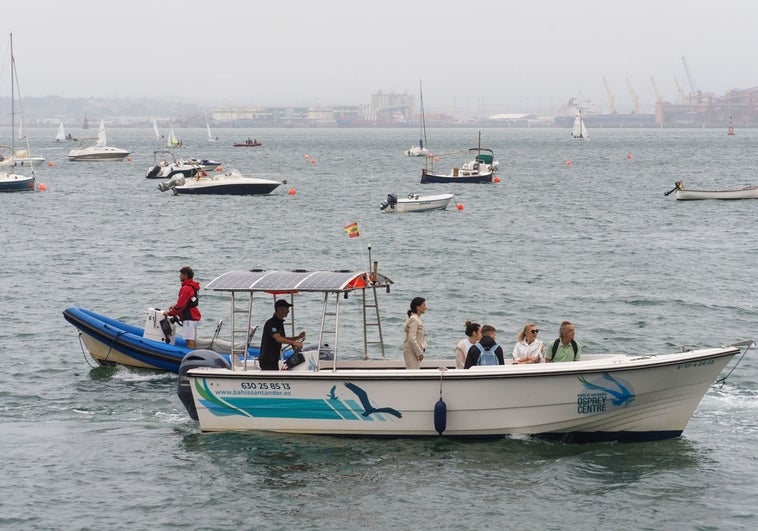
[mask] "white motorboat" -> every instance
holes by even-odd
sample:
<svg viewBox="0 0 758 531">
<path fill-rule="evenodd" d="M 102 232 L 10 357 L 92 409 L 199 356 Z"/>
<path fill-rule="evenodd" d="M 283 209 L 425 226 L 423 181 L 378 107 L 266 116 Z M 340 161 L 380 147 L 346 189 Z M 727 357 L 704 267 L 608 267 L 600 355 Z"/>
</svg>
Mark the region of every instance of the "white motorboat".
<svg viewBox="0 0 758 531">
<path fill-rule="evenodd" d="M 255 360 L 244 358 L 230 365 L 213 352 L 200 350 L 186 355 L 179 370 L 178 395 L 203 432 L 254 431 L 373 437 L 413 437 L 494 438 L 523 435 L 570 441 L 646 441 L 680 436 L 707 390 L 731 360 L 754 342 L 667 354 L 625 355 L 620 353 L 583 355 L 581 361 L 543 364 L 513 364 L 456 369 L 455 358 L 433 359 L 435 354 L 427 352 L 420 369 L 405 369 L 403 360 L 385 358 L 377 294 L 390 288 L 392 281 L 379 273 L 375 261 L 372 271 L 279 271 L 245 270 L 227 272 L 208 283 L 205 289 L 230 296 L 232 316 L 245 307 L 244 316 L 236 317 L 246 327 L 253 316 L 268 315 L 274 297 L 285 297 L 297 310 L 300 297 L 314 296 L 322 312 L 294 312 L 286 330 L 318 329 L 318 343 L 282 357 L 279 370 L 260 371 Z M 340 323 L 357 340 L 362 319 L 363 347 L 346 352 L 340 342 Z M 351 296 L 358 301 L 347 305 L 359 314 L 349 321 L 340 319 L 340 302 Z M 313 327 L 295 322 L 294 315 L 309 315 Z"/>
<path fill-rule="evenodd" d="M 695 190 L 685 189 L 682 181 L 677 181 L 675 188 L 664 194 L 665 196 L 675 191 L 675 198 L 678 200 L 705 200 L 710 199 L 727 200 L 750 199 L 758 199 L 758 186 L 753 186 L 733 189 L 715 190 Z"/>
<path fill-rule="evenodd" d="M 181 174 L 177 174 L 167 181 L 161 183 L 157 186 L 161 192 L 171 190 L 176 194 L 250 195 L 262 195 L 267 194 L 286 182 L 253 177 L 244 176 L 237 170 L 232 170 L 211 174 L 204 171 L 195 175 L 195 177 L 186 177 Z"/>
<path fill-rule="evenodd" d="M 380 210 L 387 212 L 418 212 L 432 210 L 445 210 L 455 195 L 450 193 L 430 195 L 421 195 L 412 193 L 403 198 L 398 198 L 396 194 L 388 194 L 387 198 L 380 206 Z"/>
<path fill-rule="evenodd" d="M 67 156 L 70 161 L 99 161 L 122 160 L 130 154 L 130 151 L 119 148 L 107 146 L 107 140 L 103 118 L 101 119 L 96 143 L 93 145 L 72 149 Z M 83 139 L 83 141 L 91 140 L 93 139 Z"/>
<path fill-rule="evenodd" d="M 173 151 L 164 149 L 153 152 L 154 156 L 154 163 L 146 170 L 146 178 L 153 179 L 170 179 L 175 175 L 180 174 L 186 177 L 194 177 L 204 172 L 213 171 L 220 167 L 220 163 L 203 159 L 201 160 L 192 158 L 187 160 L 178 161 L 174 155 Z"/>
</svg>

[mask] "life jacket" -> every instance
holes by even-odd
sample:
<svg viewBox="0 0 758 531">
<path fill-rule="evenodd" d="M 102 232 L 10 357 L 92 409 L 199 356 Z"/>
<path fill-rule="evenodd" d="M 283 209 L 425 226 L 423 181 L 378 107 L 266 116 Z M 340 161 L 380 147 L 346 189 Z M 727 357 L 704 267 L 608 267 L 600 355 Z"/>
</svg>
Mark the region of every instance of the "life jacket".
<svg viewBox="0 0 758 531">
<path fill-rule="evenodd" d="M 183 312 L 182 316 L 182 320 L 192 320 L 191 313 L 190 309 L 199 306 L 199 299 L 198 290 L 193 287 L 194 294 L 189 300 Z"/>
<path fill-rule="evenodd" d="M 553 344 L 552 349 L 551 361 L 553 359 L 554 359 L 560 344 L 560 339 L 556 339 Z M 575 340 L 572 339 L 570 343 L 574 352 L 574 359 L 571 361 L 576 361 L 576 356 L 578 352 L 578 346 Z"/>
<path fill-rule="evenodd" d="M 499 360 L 496 355 L 495 352 L 499 346 L 496 342 L 489 349 L 485 350 L 483 346 L 477 341 L 476 345 L 480 351 L 480 354 L 476 365 L 484 366 L 482 365 L 499 365 Z"/>
</svg>

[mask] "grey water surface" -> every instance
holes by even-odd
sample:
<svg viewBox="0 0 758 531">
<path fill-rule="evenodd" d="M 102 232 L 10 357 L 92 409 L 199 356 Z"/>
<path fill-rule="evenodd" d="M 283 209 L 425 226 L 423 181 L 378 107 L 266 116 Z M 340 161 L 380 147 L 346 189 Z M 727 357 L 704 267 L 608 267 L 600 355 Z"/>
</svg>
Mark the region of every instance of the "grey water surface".
<svg viewBox="0 0 758 531">
<path fill-rule="evenodd" d="M 758 185 L 755 167 L 758 130 L 688 130 L 592 129 L 590 141 L 572 141 L 563 129 L 483 129 L 481 145 L 495 149 L 502 182 L 489 185 L 419 185 L 422 160 L 402 154 L 416 139 L 414 129 L 218 129 L 219 143 L 207 142 L 204 129 L 176 130 L 185 145 L 176 155 L 214 159 L 245 174 L 288 180 L 271 195 L 244 197 L 172 196 L 144 177 L 158 148 L 151 129 L 108 129 L 108 144 L 134 151 L 126 162 L 68 162 L 65 157 L 72 145 L 54 143 L 55 129 L 30 130 L 32 153 L 50 160 L 36 172 L 46 191 L 0 195 L 0 289 L 4 310 L 0 344 L 4 364 L 0 376 L 0 527 L 8 529 L 420 529 L 753 529 L 758 527 L 758 360 L 751 350 L 722 386 L 714 386 L 706 395 L 681 438 L 651 443 L 571 445 L 524 439 L 468 443 L 445 440 L 370 440 L 259 433 L 201 434 L 176 398 L 174 374 L 93 367 L 74 330 L 61 316 L 66 306 L 77 305 L 141 325 L 148 307 L 168 306 L 176 299 L 179 267 L 191 264 L 201 285 L 232 269 L 348 269 L 368 267 L 369 255 L 396 284 L 380 301 L 388 357 L 402 358 L 402 325 L 411 297 L 425 296 L 429 307 L 424 317 L 431 358 L 452 358 L 467 319 L 493 324 L 508 351 L 524 322 L 535 321 L 545 342 L 555 337 L 561 320 L 572 320 L 586 352 L 649 353 L 721 345 L 758 336 L 758 309 L 755 298 L 758 201 L 678 202 L 664 194 L 680 179 L 687 187 L 711 189 Z M 462 164 L 477 140 L 476 129 L 428 130 L 430 150 L 443 155 L 437 163 L 446 169 Z M 390 215 L 378 209 L 387 194 L 450 192 L 457 198 L 446 211 Z M 202 336 L 230 313 L 226 299 L 201 291 Z M 298 326 L 316 338 L 320 303 L 303 296 Z M 232 143 L 251 136 L 263 142 L 260 148 L 232 148 Z M 342 346 L 344 356 L 357 358 L 363 353 L 344 349 L 358 334 L 352 326 Z M 344 225 L 359 224 L 360 238 L 347 238 Z"/>
</svg>

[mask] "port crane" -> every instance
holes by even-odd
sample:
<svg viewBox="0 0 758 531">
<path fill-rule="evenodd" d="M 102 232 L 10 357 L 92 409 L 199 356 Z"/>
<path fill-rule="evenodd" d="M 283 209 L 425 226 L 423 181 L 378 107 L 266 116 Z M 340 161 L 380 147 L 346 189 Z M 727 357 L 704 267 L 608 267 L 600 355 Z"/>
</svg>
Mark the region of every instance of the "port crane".
<svg viewBox="0 0 758 531">
<path fill-rule="evenodd" d="M 616 114 L 615 103 L 615 98 L 609 87 L 605 76 L 601 76 L 605 87 L 606 92 L 609 102 L 609 114 Z"/>
<path fill-rule="evenodd" d="M 630 82 L 628 78 L 625 78 L 626 84 L 632 98 L 633 104 L 633 110 L 634 114 L 639 114 L 640 109 L 639 108 L 639 99 Z"/>
<path fill-rule="evenodd" d="M 696 89 L 685 58 L 686 57 L 682 56 L 682 60 L 685 71 L 689 84 L 691 92 L 690 103 L 692 99 L 692 94 L 697 94 L 697 103 L 702 103 L 702 92 Z"/>
<path fill-rule="evenodd" d="M 690 98 L 686 96 L 681 86 L 676 78 L 674 78 L 674 83 L 675 85 L 680 98 L 681 103 L 685 104 L 685 103 L 689 104 L 690 102 Z"/>
<path fill-rule="evenodd" d="M 656 98 L 656 103 L 661 102 L 662 102 L 662 97 L 660 92 L 659 91 L 654 79 L 652 75 L 651 74 L 650 78 Z"/>
</svg>

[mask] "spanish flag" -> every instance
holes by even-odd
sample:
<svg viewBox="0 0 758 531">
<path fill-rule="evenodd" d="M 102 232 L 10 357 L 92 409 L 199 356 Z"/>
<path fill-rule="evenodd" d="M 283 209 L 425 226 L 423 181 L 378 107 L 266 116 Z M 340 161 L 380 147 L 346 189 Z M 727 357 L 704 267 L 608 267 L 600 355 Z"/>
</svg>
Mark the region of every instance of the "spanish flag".
<svg viewBox="0 0 758 531">
<path fill-rule="evenodd" d="M 357 222 L 354 222 L 349 224 L 344 227 L 347 234 L 350 238 L 355 238 L 360 236 L 359 230 Z"/>
</svg>

